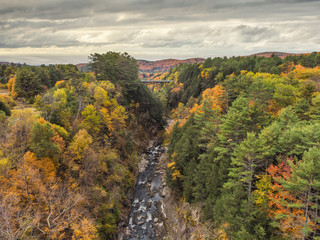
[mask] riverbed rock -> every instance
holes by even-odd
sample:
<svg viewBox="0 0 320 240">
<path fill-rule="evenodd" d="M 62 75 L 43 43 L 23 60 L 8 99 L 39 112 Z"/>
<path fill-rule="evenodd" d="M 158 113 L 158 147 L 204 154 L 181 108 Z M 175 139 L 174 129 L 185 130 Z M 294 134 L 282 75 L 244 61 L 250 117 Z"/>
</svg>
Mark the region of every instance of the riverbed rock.
<svg viewBox="0 0 320 240">
<path fill-rule="evenodd" d="M 129 237 L 132 235 L 132 234 L 128 227 L 126 229 L 126 236 Z"/>
<path fill-rule="evenodd" d="M 147 156 L 143 155 L 140 162 L 138 164 L 138 169 L 139 173 L 144 172 L 148 164 L 148 161 Z"/>
<path fill-rule="evenodd" d="M 148 196 L 149 198 L 153 198 L 155 195 L 156 194 L 152 191 L 149 191 Z"/>
<path fill-rule="evenodd" d="M 164 198 L 166 195 L 164 190 L 163 190 L 159 192 L 159 196 L 162 198 Z"/>
</svg>

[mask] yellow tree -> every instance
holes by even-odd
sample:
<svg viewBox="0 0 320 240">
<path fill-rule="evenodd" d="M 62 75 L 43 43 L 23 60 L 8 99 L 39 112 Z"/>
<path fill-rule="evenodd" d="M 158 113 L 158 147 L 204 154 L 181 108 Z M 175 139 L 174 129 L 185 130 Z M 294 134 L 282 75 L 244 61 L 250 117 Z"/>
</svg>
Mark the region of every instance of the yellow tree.
<svg viewBox="0 0 320 240">
<path fill-rule="evenodd" d="M 69 147 L 69 148 L 74 155 L 75 155 L 75 159 L 80 160 L 83 156 L 84 152 L 89 148 L 89 146 L 93 141 L 92 137 L 91 136 L 85 129 L 81 129 L 74 137 L 72 142 Z"/>
<path fill-rule="evenodd" d="M 190 112 L 193 113 L 193 112 L 197 113 L 198 112 L 203 113 L 203 111 L 205 107 L 208 108 L 208 107 L 213 110 L 217 108 L 220 112 L 226 107 L 226 103 L 224 97 L 224 90 L 221 86 L 217 85 L 215 87 L 210 89 L 210 88 L 205 90 L 202 94 L 202 100 L 200 105 L 196 104 L 194 106 L 191 110 Z"/>
<path fill-rule="evenodd" d="M 121 129 L 125 127 L 125 122 L 128 117 L 124 107 L 118 104 L 116 100 L 117 99 L 111 99 L 109 108 L 102 108 L 100 111 L 104 123 L 106 123 L 108 129 L 111 135 L 115 135 Z"/>
<path fill-rule="evenodd" d="M 98 133 L 100 129 L 100 119 L 94 106 L 92 105 L 87 105 L 81 114 L 83 118 L 83 120 L 81 124 L 81 128 L 82 127 L 88 131 L 92 136 L 96 136 Z"/>
<path fill-rule="evenodd" d="M 89 227 L 88 232 L 83 236 L 90 234 L 94 237 L 96 230 L 89 217 L 85 220 L 84 216 L 89 214 L 84 210 L 84 197 L 78 193 L 78 189 L 76 184 L 70 184 L 67 182 L 62 182 L 56 173 L 56 168 L 52 160 L 48 158 L 38 159 L 33 152 L 27 152 L 17 167 L 10 170 L 7 175 L 0 175 L 0 211 L 1 215 L 0 220 L 0 237 L 3 239 L 25 239 L 31 237 L 38 239 L 71 239 L 73 235 L 77 237 L 84 225 Z"/>
</svg>

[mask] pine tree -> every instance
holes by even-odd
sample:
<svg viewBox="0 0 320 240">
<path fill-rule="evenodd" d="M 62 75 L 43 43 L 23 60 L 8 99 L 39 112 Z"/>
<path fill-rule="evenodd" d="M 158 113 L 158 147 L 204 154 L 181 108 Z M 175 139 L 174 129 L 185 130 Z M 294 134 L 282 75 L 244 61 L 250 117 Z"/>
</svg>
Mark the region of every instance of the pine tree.
<svg viewBox="0 0 320 240">
<path fill-rule="evenodd" d="M 18 69 L 15 80 L 14 90 L 17 94 L 18 97 L 21 97 L 27 99 L 28 101 L 32 101 L 34 97 L 42 92 L 42 89 L 41 82 L 38 76 L 28 68 L 23 68 L 19 70 Z"/>
<path fill-rule="evenodd" d="M 285 189 L 296 196 L 301 200 L 301 204 L 291 204 L 292 207 L 295 208 L 303 209 L 304 215 L 303 217 L 304 221 L 302 224 L 302 239 L 306 239 L 310 234 L 311 232 L 316 233 L 315 229 L 319 229 L 319 225 L 317 224 L 319 220 L 319 205 L 320 177 L 319 173 L 320 171 L 320 152 L 317 147 L 309 148 L 309 151 L 305 152 L 303 156 L 302 161 L 300 161 L 295 164 L 293 162 L 289 162 L 292 172 L 290 179 L 284 179 L 280 182 Z"/>
<path fill-rule="evenodd" d="M 232 166 L 229 176 L 233 177 L 243 182 L 244 183 L 248 193 L 248 198 L 250 201 L 255 179 L 255 175 L 257 175 L 260 168 L 265 165 L 265 161 L 263 153 L 263 147 L 261 144 L 260 139 L 255 136 L 255 133 L 247 133 L 247 138 L 240 144 L 236 147 L 233 153 L 232 162 L 231 164 Z"/>
<path fill-rule="evenodd" d="M 50 158 L 56 160 L 61 151 L 58 145 L 54 144 L 53 142 L 54 132 L 50 124 L 50 123 L 43 121 L 45 120 L 39 120 L 41 121 L 36 121 L 33 125 L 31 132 L 30 144 L 31 148 L 37 156 L 39 158 L 49 157 Z"/>
</svg>

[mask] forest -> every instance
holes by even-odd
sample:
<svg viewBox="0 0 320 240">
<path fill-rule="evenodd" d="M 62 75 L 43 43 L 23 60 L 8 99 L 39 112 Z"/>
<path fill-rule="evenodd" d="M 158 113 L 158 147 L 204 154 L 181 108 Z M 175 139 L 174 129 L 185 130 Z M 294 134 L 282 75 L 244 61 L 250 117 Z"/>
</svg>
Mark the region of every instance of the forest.
<svg viewBox="0 0 320 240">
<path fill-rule="evenodd" d="M 0 239 L 117 239 L 118 225 L 125 222 L 130 208 L 130 198 L 133 187 L 139 155 L 145 149 L 150 138 L 160 132 L 164 123 L 161 104 L 138 78 L 138 68 L 136 60 L 127 54 L 110 52 L 102 54 L 94 54 L 90 56 L 92 73 L 79 72 L 75 65 L 28 66 L 24 65 L 2 65 L 0 75 L 2 87 L 7 87 L 10 95 L 0 95 Z"/>
<path fill-rule="evenodd" d="M 274 55 L 269 58 L 257 57 L 210 58 L 201 64 L 181 65 L 173 69 L 165 77 L 175 81 L 163 89 L 157 89 L 157 94 L 164 100 L 171 111 L 171 117 L 174 123 L 167 132 L 168 150 L 170 160 L 167 171 L 167 182 L 179 198 L 203 208 L 203 221 L 211 223 L 211 239 L 320 239 L 319 211 L 320 171 L 320 152 L 319 148 L 320 134 L 320 95 L 319 91 L 320 75 L 320 53 L 312 53 L 298 56 L 288 56 L 282 59 Z"/>
<path fill-rule="evenodd" d="M 32 66 L 16 64 L 0 65 L 0 88 L 9 92 L 0 96 L 0 239 L 117 239 L 119 226 L 127 224 L 139 159 L 152 138 L 164 138 L 169 160 L 166 172 L 166 181 L 178 201 L 183 201 L 202 208 L 202 222 L 210 223 L 210 238 L 198 235 L 199 239 L 320 239 L 320 149 L 320 53 L 289 55 L 283 59 L 275 55 L 268 57 L 253 57 L 209 58 L 201 63 L 181 64 L 169 70 L 162 78 L 173 81 L 167 84 L 146 86 L 140 82 L 137 61 L 126 53 L 109 52 L 90 55 L 90 72 L 81 72 L 73 64 Z M 172 122 L 165 133 L 166 119 Z"/>
</svg>

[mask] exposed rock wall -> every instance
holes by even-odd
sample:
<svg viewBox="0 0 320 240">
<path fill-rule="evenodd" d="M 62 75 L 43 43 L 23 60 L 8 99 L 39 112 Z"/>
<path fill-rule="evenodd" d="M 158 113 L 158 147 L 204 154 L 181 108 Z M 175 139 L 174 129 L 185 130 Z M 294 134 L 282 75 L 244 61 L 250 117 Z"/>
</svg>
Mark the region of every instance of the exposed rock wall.
<svg viewBox="0 0 320 240">
<path fill-rule="evenodd" d="M 160 195 L 162 198 L 158 204 L 158 212 L 155 221 L 155 223 L 157 219 L 158 224 L 155 224 L 156 227 L 157 239 L 177 240 L 194 239 L 207 239 L 210 235 L 210 226 L 201 223 L 201 210 L 200 206 L 191 205 L 183 201 L 176 198 L 174 194 L 169 188 L 166 184 L 165 179 L 166 173 L 166 169 L 168 162 L 168 157 L 166 153 L 163 153 L 160 157 L 156 171 L 161 175 L 162 184 L 163 188 L 162 187 Z"/>
</svg>

